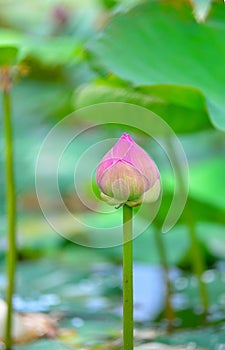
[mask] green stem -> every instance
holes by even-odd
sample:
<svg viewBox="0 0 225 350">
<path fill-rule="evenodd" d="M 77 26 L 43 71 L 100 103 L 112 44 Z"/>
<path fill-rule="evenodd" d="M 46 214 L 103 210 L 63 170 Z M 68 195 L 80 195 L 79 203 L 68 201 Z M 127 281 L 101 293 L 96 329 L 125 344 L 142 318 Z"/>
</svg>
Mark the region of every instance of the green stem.
<svg viewBox="0 0 225 350">
<path fill-rule="evenodd" d="M 192 208 L 187 204 L 184 212 L 184 216 L 186 216 L 187 226 L 188 226 L 192 249 L 192 258 L 193 268 L 197 278 L 198 282 L 201 299 L 204 310 L 204 314 L 206 315 L 208 311 L 208 306 L 209 304 L 208 299 L 208 295 L 206 287 L 202 279 L 202 275 L 204 271 L 205 263 L 203 256 L 200 249 L 196 231 L 195 222 L 194 223 Z M 182 173 L 181 169 L 181 165 L 179 164 L 179 160 L 177 157 L 176 151 L 174 148 L 172 139 L 168 137 L 167 142 L 168 149 L 170 150 L 173 157 L 173 162 L 176 166 L 178 175 L 178 185 L 181 192 L 184 191 L 185 186 L 184 186 Z"/>
<path fill-rule="evenodd" d="M 202 279 L 202 276 L 205 269 L 205 265 L 203 257 L 202 252 L 199 246 L 199 242 L 197 238 L 196 226 L 194 220 L 192 210 L 188 204 L 187 207 L 187 212 L 186 212 L 189 230 L 189 232 L 191 240 L 191 253 L 193 260 L 193 268 L 197 278 L 199 286 L 199 291 L 201 298 L 204 314 L 205 315 L 207 315 L 209 306 L 208 295 L 205 284 L 204 283 Z"/>
<path fill-rule="evenodd" d="M 11 116 L 10 97 L 9 92 L 5 91 L 3 93 L 4 125 L 5 123 L 5 138 L 6 142 L 5 146 L 6 152 L 5 156 L 6 158 L 6 188 L 7 206 L 8 228 L 8 241 L 7 264 L 7 275 L 8 279 L 7 296 L 7 300 L 8 310 L 6 319 L 5 332 L 5 338 L 6 350 L 12 350 L 12 324 L 13 302 L 14 282 L 15 276 L 16 254 L 16 203 L 15 184 L 14 179 L 13 156 L 12 133 Z"/>
<path fill-rule="evenodd" d="M 132 241 L 133 236 L 132 233 L 132 208 L 124 204 L 123 209 L 123 350 L 133 350 L 133 264 Z"/>
<path fill-rule="evenodd" d="M 157 246 L 161 263 L 163 269 L 165 286 L 166 286 L 166 297 L 165 314 L 166 318 L 168 321 L 168 331 L 172 331 L 173 327 L 173 323 L 175 316 L 171 301 L 172 295 L 172 288 L 171 283 L 169 277 L 169 268 L 166 253 L 165 247 L 163 242 L 162 233 L 157 229 L 156 228 L 154 232 L 155 236 L 155 239 Z"/>
</svg>

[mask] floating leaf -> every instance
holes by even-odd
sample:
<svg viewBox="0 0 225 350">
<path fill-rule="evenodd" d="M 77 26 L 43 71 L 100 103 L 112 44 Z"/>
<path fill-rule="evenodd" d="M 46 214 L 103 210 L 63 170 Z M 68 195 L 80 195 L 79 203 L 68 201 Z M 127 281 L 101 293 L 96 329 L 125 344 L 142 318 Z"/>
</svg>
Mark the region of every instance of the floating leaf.
<svg viewBox="0 0 225 350">
<path fill-rule="evenodd" d="M 209 327 L 209 328 L 190 330 L 176 332 L 166 337 L 161 337 L 160 341 L 168 343 L 175 348 L 175 345 L 180 344 L 186 344 L 188 349 L 188 346 L 193 348 L 197 349 L 198 346 L 204 349 L 210 350 L 219 349 L 223 349 L 225 340 L 224 331 L 223 329 Z"/>
<path fill-rule="evenodd" d="M 29 344 L 29 349 L 30 350 L 45 350 L 49 349 L 60 350 L 71 350 L 71 347 L 64 344 L 58 341 L 52 340 L 42 340 L 40 341 L 32 343 L 34 344 Z M 27 350 L 28 348 L 27 346 L 17 346 L 16 345 L 15 350 Z"/>
<path fill-rule="evenodd" d="M 190 347 L 181 345 L 173 346 L 175 345 L 169 345 L 161 343 L 151 342 L 153 343 L 148 343 L 140 345 L 136 347 L 135 346 L 135 350 L 186 350 L 190 349 Z M 205 350 L 203 349 L 202 349 L 195 347 L 196 350 Z"/>
</svg>

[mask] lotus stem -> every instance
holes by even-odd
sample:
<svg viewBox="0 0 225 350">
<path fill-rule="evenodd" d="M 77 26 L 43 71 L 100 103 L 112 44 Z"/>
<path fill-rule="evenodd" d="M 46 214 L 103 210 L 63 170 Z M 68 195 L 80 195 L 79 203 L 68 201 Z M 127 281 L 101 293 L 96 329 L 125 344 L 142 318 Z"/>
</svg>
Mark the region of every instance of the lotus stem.
<svg viewBox="0 0 225 350">
<path fill-rule="evenodd" d="M 191 239 L 191 255 L 193 259 L 193 268 L 197 278 L 199 286 L 199 293 L 201 297 L 202 304 L 203 310 L 203 315 L 206 316 L 208 312 L 209 303 L 207 290 L 204 281 L 202 280 L 202 276 L 205 269 L 205 263 L 202 252 L 200 248 L 198 238 L 197 239 L 196 225 L 193 216 L 192 210 L 188 204 L 187 207 L 187 219 L 190 237 Z"/>
<path fill-rule="evenodd" d="M 124 204 L 123 209 L 123 350 L 133 350 L 134 342 L 133 329 L 134 325 L 133 316 L 133 263 L 132 240 L 133 236 L 132 231 L 132 208 Z"/>
<path fill-rule="evenodd" d="M 165 247 L 163 241 L 162 233 L 156 228 L 154 232 L 155 238 L 160 260 L 163 270 L 164 277 L 164 281 L 166 288 L 165 312 L 165 316 L 168 322 L 168 331 L 172 331 L 173 327 L 174 317 L 175 319 L 175 313 L 172 304 L 171 300 L 172 296 L 172 288 L 171 283 L 169 277 L 169 269 L 167 257 Z"/>
<path fill-rule="evenodd" d="M 203 271 L 204 273 L 205 263 L 204 258 L 201 251 L 197 237 L 196 226 L 194 221 L 192 209 L 188 203 L 184 212 L 184 216 L 186 220 L 186 223 L 189 229 L 189 233 L 191 244 L 192 261 L 193 267 L 194 272 L 198 281 L 199 290 L 200 296 L 204 311 L 205 316 L 208 312 L 208 306 L 209 304 L 208 299 L 208 295 L 206 287 L 202 279 Z M 178 185 L 181 191 L 184 191 L 184 185 L 183 181 L 182 172 L 180 171 L 181 167 L 176 151 L 174 148 L 173 141 L 171 138 L 167 138 L 167 145 L 172 155 L 174 160 L 174 164 L 175 164 L 178 170 Z"/>
<path fill-rule="evenodd" d="M 11 111 L 10 96 L 9 91 L 5 90 L 3 92 L 3 102 L 5 134 L 5 144 L 6 184 L 6 192 L 8 227 L 8 240 L 7 263 L 7 276 L 8 280 L 7 293 L 7 302 L 8 308 L 5 327 L 5 340 L 6 350 L 12 350 L 12 327 L 13 299 L 15 280 L 16 254 L 17 256 L 16 241 L 16 203 L 15 184 L 14 177 L 13 154 L 13 141 L 12 130 Z"/>
</svg>

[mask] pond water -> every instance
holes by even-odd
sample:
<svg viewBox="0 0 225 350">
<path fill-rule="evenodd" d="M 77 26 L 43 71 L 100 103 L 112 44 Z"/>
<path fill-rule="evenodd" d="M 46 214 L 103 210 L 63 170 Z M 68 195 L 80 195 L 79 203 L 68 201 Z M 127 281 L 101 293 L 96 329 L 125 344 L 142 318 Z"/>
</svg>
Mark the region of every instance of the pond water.
<svg viewBox="0 0 225 350">
<path fill-rule="evenodd" d="M 54 345 L 54 349 L 63 349 L 68 347 L 74 349 L 100 349 L 105 344 L 111 349 L 121 349 L 120 340 L 122 321 L 122 310 L 121 267 L 105 261 L 94 262 L 87 267 L 80 264 L 57 263 L 49 259 L 21 262 L 18 267 L 17 286 L 17 292 L 14 298 L 15 309 L 19 312 L 39 312 L 52 314 L 59 319 L 59 327 L 72 330 L 65 333 L 62 337 L 56 340 L 41 340 L 31 344 L 15 347 L 15 349 L 48 349 Z M 225 301 L 223 263 L 218 264 L 216 269 L 205 271 L 203 278 L 209 291 L 210 301 L 209 314 L 205 323 L 202 322 L 202 309 L 199 299 L 197 282 L 194 276 L 187 274 L 176 268 L 170 270 L 170 277 L 173 291 L 171 300 L 176 314 L 174 321 L 174 330 L 170 335 L 166 331 L 167 324 L 164 313 L 166 290 L 163 277 L 162 267 L 138 263 L 134 265 L 134 291 L 135 309 L 134 313 L 137 332 L 137 344 L 148 343 L 153 339 L 168 344 L 183 344 L 189 349 L 203 348 L 221 350 L 225 349 Z M 0 278 L 0 293 L 3 298 L 6 282 L 2 271 Z"/>
</svg>

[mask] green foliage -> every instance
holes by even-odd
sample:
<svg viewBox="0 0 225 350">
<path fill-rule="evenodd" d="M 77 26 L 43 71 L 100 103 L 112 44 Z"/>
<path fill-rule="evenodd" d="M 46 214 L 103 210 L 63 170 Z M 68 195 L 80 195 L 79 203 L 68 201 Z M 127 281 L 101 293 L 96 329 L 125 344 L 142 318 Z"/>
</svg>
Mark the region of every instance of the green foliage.
<svg viewBox="0 0 225 350">
<path fill-rule="evenodd" d="M 1 64 L 11 64 L 16 62 L 17 51 L 20 50 L 20 58 L 26 61 L 31 58 L 35 59 L 43 65 L 50 67 L 53 67 L 59 65 L 64 65 L 69 63 L 72 61 L 76 62 L 80 60 L 81 48 L 81 41 L 73 38 L 66 37 L 62 37 L 42 38 L 40 37 L 35 39 L 31 38 L 27 35 L 18 34 L 17 32 L 2 30 L 1 28 L 0 33 L 0 45 L 5 45 L 4 51 L 5 52 L 1 51 Z M 6 45 L 13 45 L 17 47 L 7 46 Z M 7 61 L 3 62 L 7 57 Z"/>
<path fill-rule="evenodd" d="M 92 63 L 102 74 L 110 72 L 125 80 L 137 85 L 163 85 L 165 93 L 170 91 L 172 85 L 188 86 L 196 88 L 204 94 L 208 112 L 212 122 L 216 127 L 225 130 L 224 110 L 225 111 L 223 88 L 225 78 L 223 69 L 225 57 L 224 43 L 225 29 L 225 19 L 224 4 L 217 2 L 213 3 L 209 16 L 204 23 L 197 23 L 193 16 L 191 6 L 185 1 L 173 2 L 165 0 L 147 2 L 132 9 L 126 13 L 119 14 L 113 17 L 97 39 L 89 45 L 89 53 Z"/>
<path fill-rule="evenodd" d="M 225 188 L 223 184 L 224 182 L 225 171 L 224 162 L 224 156 L 220 157 L 210 158 L 198 164 L 193 165 L 190 176 L 190 195 L 192 195 L 196 198 L 203 200 L 210 204 L 214 204 L 223 209 L 225 209 L 225 204 L 224 200 L 225 192 Z"/>
<path fill-rule="evenodd" d="M 16 47 L 10 46 L 6 46 L 0 45 L 0 66 L 15 65 L 13 64 L 17 63 L 18 50 Z"/>
<path fill-rule="evenodd" d="M 202 348 L 203 349 L 214 350 L 216 346 L 220 347 L 220 345 L 223 346 L 224 344 L 225 339 L 223 330 L 221 328 L 215 329 L 210 327 L 203 330 L 202 329 L 189 331 L 184 331 L 178 332 L 175 334 L 168 337 L 159 337 L 158 340 L 164 343 L 166 343 L 175 346 L 175 345 L 186 344 L 192 346 L 196 346 L 196 345 Z"/>
<path fill-rule="evenodd" d="M 197 315 L 200 301 L 196 281 L 189 273 L 192 258 L 188 233 L 189 217 L 193 218 L 199 243 L 206 261 L 207 270 L 203 275 L 210 297 L 209 323 L 220 323 L 224 317 L 224 272 L 225 240 L 224 230 L 225 220 L 225 167 L 224 162 L 225 142 L 224 133 L 215 129 L 225 130 L 224 68 L 225 56 L 225 6 L 222 1 L 214 1 L 210 11 L 210 1 L 195 0 L 191 6 L 188 1 L 154 0 L 149 1 L 123 0 L 67 1 L 69 16 L 63 26 L 54 18 L 55 2 L 34 2 L 23 0 L 14 6 L 6 0 L 1 6 L 0 23 L 0 66 L 15 65 L 23 61 L 29 69 L 29 76 L 15 82 L 12 92 L 15 162 L 18 199 L 18 234 L 20 263 L 17 296 L 21 297 L 25 306 L 30 305 L 40 306 L 45 294 L 60 297 L 60 304 L 48 305 L 46 311 L 57 310 L 65 312 L 65 319 L 61 324 L 74 329 L 73 318 L 83 317 L 86 325 L 78 331 L 86 342 L 90 340 L 90 344 L 106 343 L 106 334 L 116 336 L 112 329 L 120 329 L 117 298 L 121 293 L 120 278 L 121 246 L 105 249 L 93 249 L 72 244 L 52 231 L 42 215 L 37 203 L 34 180 L 36 159 L 41 145 L 46 135 L 57 122 L 76 109 L 105 102 L 125 102 L 146 108 L 163 118 L 180 138 L 188 159 L 190 170 L 190 190 L 186 207 L 177 225 L 169 232 L 161 237 L 164 245 L 169 267 L 179 266 L 179 276 L 172 281 L 175 303 L 177 295 L 189 302 L 186 310 L 176 306 L 177 318 L 183 321 L 182 327 L 192 327 L 190 331 L 176 332 L 172 335 L 162 337 L 157 340 L 170 344 L 186 344 L 214 348 L 225 342 L 222 329 L 209 327 L 193 331 L 193 326 L 199 326 L 201 316 Z M 124 130 L 118 115 L 111 114 L 115 123 L 92 131 L 68 146 L 64 153 L 58 170 L 59 187 L 64 201 L 70 200 L 68 207 L 86 226 L 74 226 L 74 221 L 56 209 L 55 196 L 48 192 L 48 182 L 44 189 L 51 211 L 70 238 L 80 242 L 102 244 L 97 231 L 121 224 L 121 209 L 109 215 L 87 210 L 74 194 L 74 168 L 81 156 L 95 143 L 108 138 L 117 138 Z M 159 166 L 163 187 L 162 205 L 154 223 L 134 240 L 134 264 L 153 265 L 161 264 L 153 230 L 162 227 L 173 197 L 174 182 L 172 169 L 166 156 L 157 144 L 144 133 L 151 129 L 147 114 L 141 118 L 134 114 L 127 116 L 127 123 L 137 120 L 142 131 L 128 125 L 127 130 L 149 153 Z M 84 197 L 90 199 L 95 209 L 101 210 L 101 204 L 90 194 L 92 190 L 99 198 L 99 192 L 94 181 L 94 172 L 89 179 L 89 170 L 97 165 L 105 150 L 100 148 L 79 169 L 79 185 Z M 106 122 L 105 113 L 97 114 L 87 110 L 58 133 L 62 138 L 93 122 Z M 4 175 L 0 172 L 0 240 L 1 282 L 6 248 L 6 224 L 4 200 Z M 17 346 L 15 350 L 30 349 L 68 349 L 67 345 L 56 340 L 43 340 L 32 344 Z M 134 219 L 136 232 L 148 223 L 150 206 Z M 0 116 L 0 168 L 4 170 L 4 139 L 2 121 Z M 52 153 L 46 155 L 50 161 L 42 171 L 48 177 L 58 144 L 56 138 Z M 101 302 L 103 296 L 103 303 L 107 298 L 107 306 L 89 311 L 88 301 Z M 83 295 L 85 283 L 90 288 L 88 297 Z M 70 348 L 79 346 L 77 339 L 73 338 Z M 4 285 L 0 283 L 0 295 L 4 296 Z M 97 27 L 100 33 L 93 40 Z M 181 290 L 182 282 L 188 285 Z M 104 321 L 109 318 L 109 325 Z"/>
<path fill-rule="evenodd" d="M 206 129 L 212 127 L 208 118 L 205 102 L 203 95 L 196 89 L 188 87 L 172 86 L 168 89 L 167 85 L 149 86 L 143 86 L 135 87 L 118 79 L 107 79 L 106 81 L 102 80 L 98 81 L 95 83 L 87 85 L 77 91 L 75 98 L 75 108 L 81 108 L 93 104 L 107 102 L 124 102 L 138 105 L 147 108 L 161 117 L 169 124 L 176 133 L 188 133 Z M 147 120 L 143 120 L 143 124 L 147 123 Z M 184 123 L 184 120 L 189 121 Z"/>
</svg>

